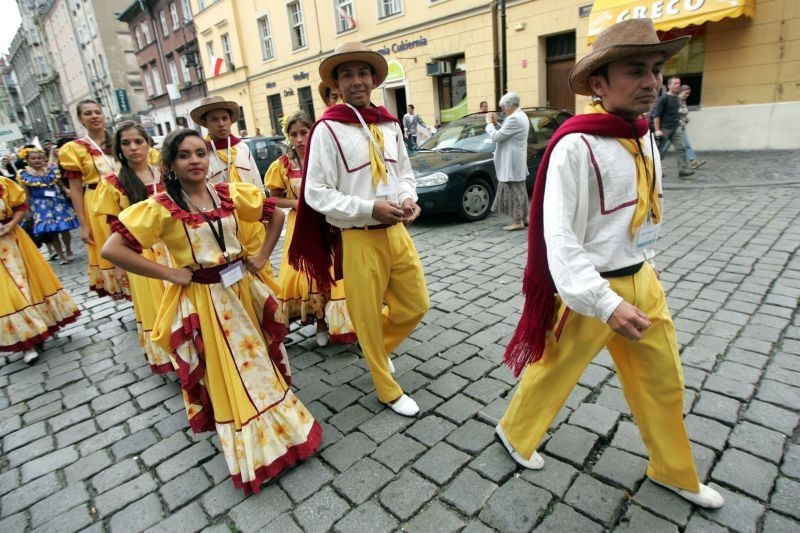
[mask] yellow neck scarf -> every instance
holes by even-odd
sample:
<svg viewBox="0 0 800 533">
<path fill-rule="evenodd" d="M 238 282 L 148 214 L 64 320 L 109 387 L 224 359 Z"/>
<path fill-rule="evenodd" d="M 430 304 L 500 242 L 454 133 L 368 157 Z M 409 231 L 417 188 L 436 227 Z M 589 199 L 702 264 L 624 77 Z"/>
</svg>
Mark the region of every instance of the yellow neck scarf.
<svg viewBox="0 0 800 533">
<path fill-rule="evenodd" d="M 381 153 L 378 153 L 374 144 L 370 141 L 368 142 L 369 146 L 370 166 L 371 166 L 373 186 L 377 187 L 380 182 L 388 183 L 388 178 L 386 166 L 382 156 L 384 148 L 384 139 L 383 134 L 378 124 L 368 124 L 369 131 L 380 149 Z"/>
<path fill-rule="evenodd" d="M 230 161 L 228 160 L 227 151 L 227 146 L 223 149 L 215 149 L 216 153 L 219 158 L 227 167 L 228 172 L 227 181 L 234 183 L 239 183 L 243 181 L 240 176 L 236 165 L 237 149 L 234 145 L 230 149 Z M 216 146 L 209 135 L 206 138 L 211 144 L 213 150 Z"/>
<path fill-rule="evenodd" d="M 615 139 L 634 157 L 637 175 L 636 183 L 637 187 L 637 204 L 631 222 L 630 231 L 634 237 L 645 222 L 649 213 L 654 224 L 659 224 L 661 220 L 661 207 L 658 197 L 658 192 L 655 186 L 655 169 L 651 157 L 640 151 L 638 139 L 620 138 Z M 608 114 L 599 102 L 598 102 L 586 106 L 584 113 L 591 113 Z"/>
</svg>

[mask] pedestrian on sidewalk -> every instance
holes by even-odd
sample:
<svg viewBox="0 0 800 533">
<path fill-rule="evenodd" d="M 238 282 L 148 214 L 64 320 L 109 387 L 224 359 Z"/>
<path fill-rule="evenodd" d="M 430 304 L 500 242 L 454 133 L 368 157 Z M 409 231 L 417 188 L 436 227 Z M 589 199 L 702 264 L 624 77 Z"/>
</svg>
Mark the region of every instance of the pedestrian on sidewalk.
<svg viewBox="0 0 800 533">
<path fill-rule="evenodd" d="M 294 464 L 314 454 L 321 441 L 322 429 L 292 391 L 288 359 L 283 343 L 287 331 L 275 294 L 258 276 L 280 237 L 284 215 L 272 199 L 266 199 L 259 187 L 239 182 L 208 184 L 209 154 L 200 132 L 182 128 L 169 134 L 164 140 L 162 154 L 166 191 L 129 207 L 120 214 L 114 232 L 102 250 L 102 255 L 127 271 L 173 283 L 166 289 L 153 333 L 153 340 L 173 355 L 191 428 L 196 432 L 215 430 L 235 486 L 247 493 L 259 492 L 263 482 L 275 478 Z M 249 256 L 237 230 L 242 220 L 257 222 L 272 220 L 259 254 Z M 174 269 L 147 259 L 139 253 L 162 240 L 174 261 Z"/>
<path fill-rule="evenodd" d="M 516 374 L 525 371 L 508 408 L 495 431 L 515 462 L 534 471 L 546 466 L 536 448 L 585 369 L 603 347 L 609 348 L 624 392 L 649 454 L 647 477 L 700 507 L 718 508 L 723 505 L 722 495 L 699 481 L 683 417 L 684 383 L 673 323 L 653 262 L 653 246 L 662 214 L 660 166 L 647 120 L 642 117 L 655 100 L 664 62 L 685 45 L 688 35 L 660 43 L 651 19 L 631 19 L 617 23 L 599 34 L 590 53 L 575 65 L 568 81 L 573 92 L 597 99 L 583 114 L 569 119 L 556 131 L 542 160 L 533 195 L 530 224 L 528 258 L 523 285 L 526 298 L 522 318 L 503 358 Z"/>
<path fill-rule="evenodd" d="M 527 148 L 530 120 L 525 112 L 520 109 L 520 98 L 515 92 L 509 92 L 501 97 L 499 105 L 505 115 L 502 126 L 498 126 L 497 118 L 494 113 L 486 113 L 486 132 L 495 144 L 494 161 L 498 184 L 496 195 L 491 209 L 493 213 L 501 213 L 511 217 L 512 223 L 502 228 L 507 231 L 523 230 L 527 221 L 529 206 L 529 199 L 525 181 L 529 173 L 527 166 Z"/>
<path fill-rule="evenodd" d="M 405 137 L 408 149 L 411 152 L 416 151 L 418 147 L 417 140 L 419 134 L 418 129 L 421 127 L 427 130 L 427 126 L 421 117 L 415 113 L 415 106 L 410 104 L 407 107 L 407 112 L 402 119 L 402 123 Z"/>
<path fill-rule="evenodd" d="M 321 291 L 327 291 L 343 274 L 347 308 L 380 400 L 401 416 L 414 416 L 420 411 L 415 401 L 405 394 L 392 375 L 393 368 L 389 355 L 413 330 L 427 311 L 429 300 L 422 266 L 414 244 L 405 226 L 416 220 L 421 210 L 417 204 L 416 183 L 402 137 L 400 122 L 383 107 L 370 104 L 371 91 L 385 80 L 388 70 L 386 59 L 358 41 L 338 45 L 333 54 L 322 61 L 319 70 L 324 83 L 341 91 L 345 104 L 330 106 L 309 133 L 307 165 L 304 169 L 295 232 L 289 252 L 289 264 L 313 277 Z"/>
<path fill-rule="evenodd" d="M 25 190 L 20 185 L 5 177 L 0 177 L 0 266 L 0 338 L 0 352 L 24 351 L 23 360 L 31 364 L 38 356 L 38 347 L 63 326 L 76 320 L 80 313 L 76 304 L 27 234 L 18 224 L 27 209 Z"/>
<path fill-rule="evenodd" d="M 684 134 L 684 142 L 686 149 L 686 157 L 693 171 L 697 169 L 707 162 L 704 160 L 698 160 L 695 152 L 691 146 L 689 140 L 687 128 L 689 121 L 689 110 L 687 101 L 691 93 L 691 87 L 688 85 L 681 85 L 679 95 L 680 107 L 679 111 L 681 124 Z"/>
<path fill-rule="evenodd" d="M 98 185 L 93 210 L 95 216 L 104 216 L 111 232 L 122 210 L 164 191 L 160 168 L 149 163 L 149 136 L 141 125 L 132 121 L 125 121 L 117 129 L 113 138 L 113 152 L 120 165 L 118 173 L 107 178 Z M 121 285 L 128 287 L 131 296 L 139 340 L 150 368 L 154 373 L 165 374 L 173 370 L 170 353 L 152 341 L 152 334 L 166 285 L 164 281 L 126 272 L 121 267 L 116 267 L 115 274 Z M 172 262 L 163 243 L 158 241 L 150 248 L 142 249 L 142 257 L 170 267 Z"/>
<path fill-rule="evenodd" d="M 680 178 L 687 178 L 695 173 L 689 169 L 685 141 L 685 131 L 681 124 L 680 105 L 679 95 L 681 84 L 680 78 L 674 76 L 667 79 L 667 92 L 659 98 L 652 112 L 655 130 L 655 135 L 659 143 L 658 147 L 661 159 L 665 157 L 670 144 L 674 145 L 677 159 Z"/>
</svg>

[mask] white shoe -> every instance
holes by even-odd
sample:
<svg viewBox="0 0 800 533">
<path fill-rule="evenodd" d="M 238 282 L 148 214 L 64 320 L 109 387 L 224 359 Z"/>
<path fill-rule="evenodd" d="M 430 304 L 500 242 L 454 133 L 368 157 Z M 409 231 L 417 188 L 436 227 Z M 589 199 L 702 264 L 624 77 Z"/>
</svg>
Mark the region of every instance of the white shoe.
<svg viewBox="0 0 800 533">
<path fill-rule="evenodd" d="M 647 478 L 654 483 L 658 485 L 674 492 L 683 498 L 700 507 L 711 509 L 720 509 L 724 504 L 724 499 L 721 494 L 712 488 L 700 483 L 698 492 L 693 492 L 665 484 L 651 478 Z"/>
<path fill-rule="evenodd" d="M 526 459 L 510 445 L 500 425 L 498 424 L 495 429 L 497 435 L 515 462 L 525 468 L 532 470 L 541 470 L 544 466 L 544 459 L 538 452 L 534 451 L 530 458 Z"/>
<path fill-rule="evenodd" d="M 24 362 L 28 364 L 32 363 L 39 357 L 39 353 L 34 347 L 25 351 L 23 357 Z"/>
<path fill-rule="evenodd" d="M 409 417 L 414 416 L 419 412 L 419 408 L 415 400 L 404 394 L 398 399 L 389 405 L 392 410 L 398 414 Z"/>
<path fill-rule="evenodd" d="M 388 364 L 388 368 L 390 372 L 390 373 L 394 374 L 395 372 L 395 368 L 391 358 L 387 358 Z"/>
<path fill-rule="evenodd" d="M 329 334 L 327 330 L 323 330 L 321 331 L 317 331 L 315 337 L 318 346 L 323 347 L 328 345 L 329 341 Z"/>
</svg>

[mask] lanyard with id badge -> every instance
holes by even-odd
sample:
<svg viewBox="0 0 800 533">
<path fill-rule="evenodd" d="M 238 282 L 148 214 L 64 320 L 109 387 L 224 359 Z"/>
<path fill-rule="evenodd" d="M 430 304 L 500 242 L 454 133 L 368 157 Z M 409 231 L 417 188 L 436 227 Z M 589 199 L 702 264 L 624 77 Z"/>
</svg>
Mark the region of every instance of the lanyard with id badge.
<svg viewBox="0 0 800 533">
<path fill-rule="evenodd" d="M 208 225 L 217 243 L 228 266 L 220 271 L 220 279 L 223 286 L 227 288 L 241 280 L 244 276 L 244 268 L 241 261 L 231 262 L 226 246 L 223 226 L 221 217 L 216 219 L 216 226 L 207 215 L 193 204 L 186 193 L 182 191 L 186 200 L 202 217 Z M 214 210 L 217 210 L 217 204 L 211 191 L 207 188 Z"/>
<path fill-rule="evenodd" d="M 653 218 L 653 213 L 651 208 L 645 221 L 637 233 L 635 244 L 637 250 L 641 250 L 654 247 L 661 228 L 661 223 L 655 224 L 652 222 Z M 656 181 L 655 162 L 653 162 L 653 177 L 651 193 L 655 191 Z M 642 148 L 637 138 L 637 144 L 639 147 L 639 157 L 645 158 Z M 651 136 L 651 154 L 653 149 L 652 138 Z M 645 170 L 648 170 L 645 163 Z"/>
<path fill-rule="evenodd" d="M 376 197 L 397 203 L 399 203 L 397 188 L 396 184 L 389 173 L 387 167 L 387 183 L 380 182 L 376 185 Z M 355 107 L 348 103 L 344 104 L 352 109 L 359 120 L 366 135 L 386 167 L 386 162 L 382 151 L 375 140 L 359 111 Z"/>
</svg>

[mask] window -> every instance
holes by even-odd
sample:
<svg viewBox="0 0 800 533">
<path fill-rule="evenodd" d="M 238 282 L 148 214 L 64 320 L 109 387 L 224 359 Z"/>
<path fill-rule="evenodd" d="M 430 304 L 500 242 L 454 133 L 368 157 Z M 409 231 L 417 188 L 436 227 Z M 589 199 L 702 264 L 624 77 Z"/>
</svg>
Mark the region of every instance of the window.
<svg viewBox="0 0 800 533">
<path fill-rule="evenodd" d="M 291 30 L 292 46 L 293 50 L 297 50 L 306 46 L 306 38 L 304 28 L 303 13 L 299 1 L 292 1 L 287 4 L 287 11 Z"/>
<path fill-rule="evenodd" d="M 216 56 L 214 48 L 213 41 L 208 41 L 206 44 L 207 52 L 209 59 L 209 63 L 212 64 L 213 60 Z"/>
<path fill-rule="evenodd" d="M 229 35 L 227 33 L 220 36 L 221 37 L 222 50 L 226 64 L 229 68 L 233 64 L 233 60 L 231 47 Z"/>
<path fill-rule="evenodd" d="M 356 26 L 356 20 L 354 14 L 354 0 L 335 0 L 335 16 L 337 23 L 337 33 L 342 33 L 354 29 Z"/>
<path fill-rule="evenodd" d="M 205 0 L 198 0 L 199 9 L 201 10 L 205 9 L 206 5 L 205 4 Z"/>
<path fill-rule="evenodd" d="M 242 106 L 239 106 L 239 114 L 240 118 L 237 122 L 237 127 L 240 132 L 246 130 L 246 127 L 245 114 Z"/>
<path fill-rule="evenodd" d="M 162 84 L 158 70 L 156 66 L 157 65 L 153 65 L 152 73 L 153 77 L 154 86 L 156 93 L 154 94 L 160 95 L 164 92 Z"/>
<path fill-rule="evenodd" d="M 180 25 L 176 4 L 174 2 L 169 5 L 171 19 L 172 21 L 172 26 L 173 30 L 179 29 Z"/>
<path fill-rule="evenodd" d="M 140 29 L 137 27 L 135 30 L 135 38 L 137 45 L 137 49 L 142 49 L 143 47 L 142 37 Z"/>
<path fill-rule="evenodd" d="M 184 82 L 185 86 L 191 83 L 191 78 L 189 68 L 186 64 L 187 60 L 186 55 L 180 55 L 181 68 Z"/>
<path fill-rule="evenodd" d="M 184 20 L 192 20 L 192 13 L 191 6 L 189 0 L 182 0 L 182 4 L 183 14 Z"/>
<path fill-rule="evenodd" d="M 152 42 L 152 40 L 148 23 L 144 20 L 141 24 L 142 33 L 144 37 L 146 45 Z"/>
<path fill-rule="evenodd" d="M 313 123 L 315 120 L 314 107 L 313 103 L 313 99 L 311 87 L 302 87 L 298 89 L 298 95 L 299 105 L 300 109 L 306 113 Z"/>
<path fill-rule="evenodd" d="M 168 61 L 168 66 L 170 78 L 170 83 L 174 84 L 176 85 L 180 83 L 180 78 L 179 78 L 177 66 L 173 58 Z"/>
<path fill-rule="evenodd" d="M 143 75 L 144 81 L 145 82 L 146 92 L 148 96 L 152 96 L 153 94 L 153 88 L 152 81 L 150 73 L 150 71 L 144 71 Z"/>
<path fill-rule="evenodd" d="M 402 12 L 402 0 L 378 0 L 379 8 L 379 18 L 384 18 L 392 16 L 398 14 Z"/>
<path fill-rule="evenodd" d="M 281 124 L 280 122 L 283 115 L 282 103 L 280 94 L 274 94 L 267 97 L 269 114 L 272 127 L 272 134 L 277 135 L 281 134 Z"/>
<path fill-rule="evenodd" d="M 159 14 L 159 17 L 162 29 L 162 33 L 164 37 L 168 37 L 169 33 L 165 11 L 161 10 Z"/>
<path fill-rule="evenodd" d="M 265 61 L 274 57 L 274 51 L 273 44 L 269 22 L 269 18 L 266 15 L 258 19 L 258 26 L 261 43 L 262 60 Z"/>
</svg>

